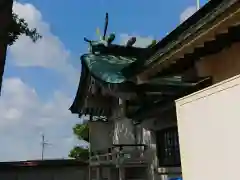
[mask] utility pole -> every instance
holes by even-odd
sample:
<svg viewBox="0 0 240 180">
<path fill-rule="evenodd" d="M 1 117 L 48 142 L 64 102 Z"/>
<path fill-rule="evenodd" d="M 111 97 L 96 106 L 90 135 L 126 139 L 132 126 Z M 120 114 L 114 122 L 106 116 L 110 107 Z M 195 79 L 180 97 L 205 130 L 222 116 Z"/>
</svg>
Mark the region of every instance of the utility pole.
<svg viewBox="0 0 240 180">
<path fill-rule="evenodd" d="M 50 144 L 45 141 L 45 137 L 43 133 L 42 135 L 42 139 L 41 146 L 42 144 L 41 158 L 43 161 L 44 157 L 44 153 L 46 145 L 48 145 Z"/>
</svg>

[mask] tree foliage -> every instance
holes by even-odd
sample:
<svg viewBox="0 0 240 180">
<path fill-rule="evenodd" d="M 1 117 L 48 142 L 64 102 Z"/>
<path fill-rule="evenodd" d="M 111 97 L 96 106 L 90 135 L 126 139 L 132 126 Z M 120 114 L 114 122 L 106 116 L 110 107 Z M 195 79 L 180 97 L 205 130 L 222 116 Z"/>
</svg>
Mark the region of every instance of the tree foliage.
<svg viewBox="0 0 240 180">
<path fill-rule="evenodd" d="M 88 142 L 89 142 L 89 127 L 87 122 L 80 124 L 76 124 L 73 128 L 73 132 L 76 137 L 80 140 L 84 140 Z M 88 160 L 89 156 L 89 149 L 81 146 L 76 146 L 70 151 L 69 156 L 69 157 L 82 160 Z"/>
<path fill-rule="evenodd" d="M 89 150 L 86 148 L 80 146 L 76 146 L 70 151 L 69 156 L 69 157 L 80 160 L 88 160 L 89 156 Z"/>
<path fill-rule="evenodd" d="M 43 37 L 38 33 L 36 28 L 30 29 L 27 22 L 22 18 L 18 18 L 20 17 L 16 14 L 14 12 L 12 15 L 12 20 L 8 29 L 8 45 L 12 45 L 19 37 L 19 36 L 24 34 L 25 35 L 29 37 L 33 42 L 35 42 L 39 39 Z"/>
<path fill-rule="evenodd" d="M 87 123 L 82 123 L 84 124 L 76 124 L 73 128 L 73 133 L 78 137 L 76 138 L 84 140 L 88 142 L 89 142 L 89 128 Z"/>
</svg>

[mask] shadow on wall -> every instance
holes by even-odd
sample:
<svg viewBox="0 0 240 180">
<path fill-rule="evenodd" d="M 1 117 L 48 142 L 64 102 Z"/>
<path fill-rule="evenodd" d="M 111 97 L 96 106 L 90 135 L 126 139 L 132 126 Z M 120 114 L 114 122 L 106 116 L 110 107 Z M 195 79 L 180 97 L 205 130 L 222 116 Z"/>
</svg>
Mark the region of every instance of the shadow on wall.
<svg viewBox="0 0 240 180">
<path fill-rule="evenodd" d="M 91 134 L 90 137 L 90 142 L 92 151 L 98 151 L 105 150 L 111 147 L 112 145 L 111 130 L 112 132 L 112 125 L 111 123 L 103 122 L 95 121 L 97 122 L 89 122 L 89 126 Z"/>
</svg>

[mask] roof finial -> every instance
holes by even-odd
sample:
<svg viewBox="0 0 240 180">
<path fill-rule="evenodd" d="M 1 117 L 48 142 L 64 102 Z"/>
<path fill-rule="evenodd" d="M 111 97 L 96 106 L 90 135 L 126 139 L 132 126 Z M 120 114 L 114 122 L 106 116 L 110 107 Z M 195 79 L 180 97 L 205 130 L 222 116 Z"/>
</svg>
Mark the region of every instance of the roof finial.
<svg viewBox="0 0 240 180">
<path fill-rule="evenodd" d="M 197 4 L 196 5 L 198 11 L 200 8 L 200 0 L 196 0 L 197 2 L 196 1 Z"/>
<path fill-rule="evenodd" d="M 105 40 L 106 35 L 108 26 L 108 13 L 106 13 L 105 19 L 104 32 L 103 36 L 103 40 Z"/>
</svg>

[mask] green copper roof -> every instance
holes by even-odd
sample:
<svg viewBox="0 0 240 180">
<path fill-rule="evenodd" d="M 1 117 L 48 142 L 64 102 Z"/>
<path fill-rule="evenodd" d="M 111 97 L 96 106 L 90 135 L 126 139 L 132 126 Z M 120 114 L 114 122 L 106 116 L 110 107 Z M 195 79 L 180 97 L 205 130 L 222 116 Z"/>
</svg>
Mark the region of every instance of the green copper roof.
<svg viewBox="0 0 240 180">
<path fill-rule="evenodd" d="M 121 71 L 124 68 L 128 66 L 135 61 L 136 61 L 136 58 L 131 58 L 120 56 L 108 55 L 88 54 L 83 54 L 85 55 L 81 56 L 81 60 L 85 63 L 87 67 L 93 76 L 98 79 L 108 83 L 122 83 L 126 81 L 126 79 L 123 75 Z"/>
<path fill-rule="evenodd" d="M 83 39 L 89 44 L 89 53 L 85 54 L 81 56 L 82 63 L 85 64 L 88 70 L 93 77 L 106 83 L 117 84 L 122 83 L 127 81 L 127 77 L 123 75 L 123 69 L 128 68 L 133 62 L 145 60 L 148 55 L 152 54 L 151 47 L 155 45 L 156 41 L 153 40 L 149 45 L 149 46 L 145 48 L 141 48 L 133 47 L 136 41 L 136 37 L 129 38 L 125 45 L 117 45 L 112 43 L 115 38 L 115 34 L 111 33 L 107 36 L 108 21 L 108 17 L 109 19 L 108 13 L 106 13 L 104 29 L 103 35 L 100 34 L 98 29 L 99 40 L 90 40 L 86 38 Z"/>
<path fill-rule="evenodd" d="M 91 75 L 92 76 L 97 79 L 107 83 L 117 84 L 122 83 L 127 81 L 127 77 L 123 75 L 122 71 L 133 63 L 139 60 L 141 61 L 145 57 L 150 53 L 150 47 L 143 48 L 131 47 L 135 43 L 134 38 L 129 39 L 126 45 L 121 45 L 111 44 L 114 36 L 112 35 L 105 39 L 101 39 L 98 41 L 92 41 L 85 38 L 85 41 L 89 43 L 89 53 L 85 54 L 81 56 L 82 63 L 86 65 Z"/>
</svg>

